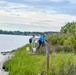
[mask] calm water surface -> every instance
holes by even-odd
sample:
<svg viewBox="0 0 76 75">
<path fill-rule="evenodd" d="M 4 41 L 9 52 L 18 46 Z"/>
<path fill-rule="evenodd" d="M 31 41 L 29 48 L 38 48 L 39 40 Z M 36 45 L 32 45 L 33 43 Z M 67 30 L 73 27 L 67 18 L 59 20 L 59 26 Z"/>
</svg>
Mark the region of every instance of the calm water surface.
<svg viewBox="0 0 76 75">
<path fill-rule="evenodd" d="M 30 42 L 28 41 L 31 36 L 27 36 L 13 35 L 1 35 L 0 33 L 0 53 L 6 51 L 10 51 L 14 49 L 16 49 L 20 47 L 25 45 L 26 44 Z M 0 62 L 2 59 L 3 58 L 5 57 L 0 54 Z"/>
</svg>

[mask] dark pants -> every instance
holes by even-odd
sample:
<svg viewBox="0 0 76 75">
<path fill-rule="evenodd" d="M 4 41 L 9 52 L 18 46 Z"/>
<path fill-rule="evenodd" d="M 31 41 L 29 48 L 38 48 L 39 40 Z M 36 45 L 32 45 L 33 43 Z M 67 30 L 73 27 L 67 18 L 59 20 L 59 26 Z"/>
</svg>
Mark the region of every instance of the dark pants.
<svg viewBox="0 0 76 75">
<path fill-rule="evenodd" d="M 38 49 L 42 46 L 44 46 L 44 40 L 43 42 L 39 40 L 38 42 L 39 44 Z"/>
<path fill-rule="evenodd" d="M 42 41 L 38 40 L 38 50 L 42 44 Z"/>
</svg>

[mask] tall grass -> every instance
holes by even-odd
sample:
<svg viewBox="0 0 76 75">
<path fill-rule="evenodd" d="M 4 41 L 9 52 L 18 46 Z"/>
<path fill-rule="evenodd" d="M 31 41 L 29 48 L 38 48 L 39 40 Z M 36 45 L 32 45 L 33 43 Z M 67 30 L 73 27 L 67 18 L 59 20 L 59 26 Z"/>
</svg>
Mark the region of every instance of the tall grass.
<svg viewBox="0 0 76 75">
<path fill-rule="evenodd" d="M 69 53 L 61 52 L 57 54 L 56 53 L 52 53 L 50 60 L 50 65 L 51 75 L 72 75 L 76 74 L 76 71 L 73 70 L 75 70 L 74 66 L 76 63 L 73 63 L 76 61 L 75 54 L 73 53 Z"/>
<path fill-rule="evenodd" d="M 26 52 L 26 47 L 30 45 L 25 45 L 27 46 L 24 46 L 20 48 L 19 48 L 14 52 L 14 56 L 11 57 L 13 58 L 8 59 L 4 64 L 5 70 L 8 71 L 9 71 L 9 75 L 36 75 L 40 74 L 41 75 L 43 72 L 43 75 L 75 75 L 76 73 L 75 69 L 76 71 L 76 62 L 75 64 L 76 60 L 76 55 L 73 53 L 66 53 L 62 52 L 58 53 L 54 53 L 50 54 L 50 67 L 48 72 L 47 74 L 46 65 L 46 55 L 45 54 L 43 55 L 32 55 L 28 54 L 27 50 Z"/>
</svg>

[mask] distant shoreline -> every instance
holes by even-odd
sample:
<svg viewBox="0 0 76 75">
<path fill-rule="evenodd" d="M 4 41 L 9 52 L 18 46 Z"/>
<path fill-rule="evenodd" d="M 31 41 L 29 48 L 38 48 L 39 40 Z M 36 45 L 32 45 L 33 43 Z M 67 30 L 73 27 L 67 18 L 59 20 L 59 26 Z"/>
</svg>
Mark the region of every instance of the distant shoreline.
<svg viewBox="0 0 76 75">
<path fill-rule="evenodd" d="M 49 34 L 60 33 L 56 31 L 50 31 L 40 32 L 36 32 L 24 31 L 25 32 L 19 31 L 10 31 L 4 30 L 0 30 L 0 34 L 4 34 L 13 35 L 24 35 L 28 36 L 33 34 L 38 35 Z"/>
</svg>

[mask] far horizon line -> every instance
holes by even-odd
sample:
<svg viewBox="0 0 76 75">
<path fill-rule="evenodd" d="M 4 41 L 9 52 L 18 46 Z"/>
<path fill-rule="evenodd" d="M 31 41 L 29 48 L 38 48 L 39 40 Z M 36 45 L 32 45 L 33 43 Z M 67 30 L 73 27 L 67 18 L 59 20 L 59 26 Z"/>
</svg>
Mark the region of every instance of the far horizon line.
<svg viewBox="0 0 76 75">
<path fill-rule="evenodd" d="M 47 32 L 61 32 L 59 31 L 26 31 L 14 30 L 6 30 L 0 29 L 0 30 L 5 31 L 9 31 L 7 32 L 11 31 L 14 32 L 15 31 L 26 32 L 44 32 L 42 33 Z"/>
</svg>

